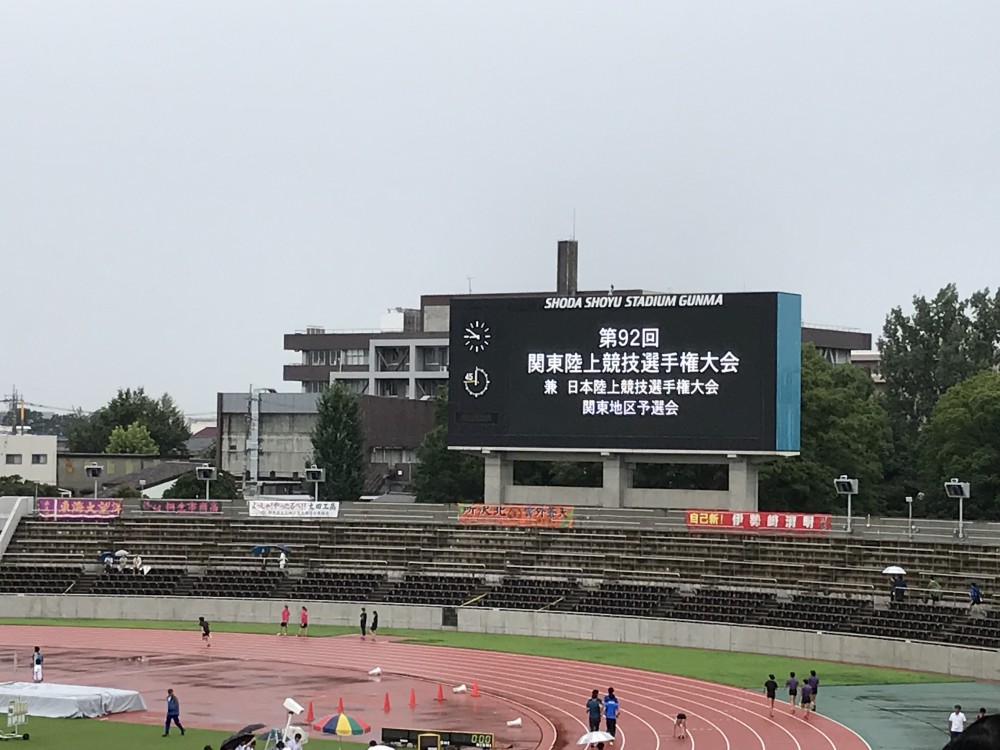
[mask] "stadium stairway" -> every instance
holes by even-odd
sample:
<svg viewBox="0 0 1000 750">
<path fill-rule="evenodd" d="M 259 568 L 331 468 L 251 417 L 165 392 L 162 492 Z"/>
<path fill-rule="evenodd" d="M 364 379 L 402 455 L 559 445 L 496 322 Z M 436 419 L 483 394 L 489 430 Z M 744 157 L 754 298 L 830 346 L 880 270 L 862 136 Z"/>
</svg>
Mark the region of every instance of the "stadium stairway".
<svg viewBox="0 0 1000 750">
<path fill-rule="evenodd" d="M 85 570 L 75 582 L 70 593 L 77 595 L 87 595 L 93 593 L 93 589 L 94 585 L 99 578 L 99 574 L 92 571 Z"/>
</svg>

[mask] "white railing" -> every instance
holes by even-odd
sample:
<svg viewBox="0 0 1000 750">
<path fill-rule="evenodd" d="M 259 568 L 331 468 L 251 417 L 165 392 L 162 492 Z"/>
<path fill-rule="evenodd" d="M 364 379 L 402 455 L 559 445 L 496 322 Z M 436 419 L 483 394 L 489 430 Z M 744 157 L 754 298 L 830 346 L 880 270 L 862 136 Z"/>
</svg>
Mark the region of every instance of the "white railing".
<svg viewBox="0 0 1000 750">
<path fill-rule="evenodd" d="M 3 527 L 0 531 L 0 559 L 4 555 L 15 533 L 21 519 L 33 511 L 33 497 L 17 497 L 15 498 L 4 498 L 0 499 L 5 506 L 9 501 L 13 501 L 9 510 L 3 509 L 8 514 L 4 520 Z"/>
</svg>

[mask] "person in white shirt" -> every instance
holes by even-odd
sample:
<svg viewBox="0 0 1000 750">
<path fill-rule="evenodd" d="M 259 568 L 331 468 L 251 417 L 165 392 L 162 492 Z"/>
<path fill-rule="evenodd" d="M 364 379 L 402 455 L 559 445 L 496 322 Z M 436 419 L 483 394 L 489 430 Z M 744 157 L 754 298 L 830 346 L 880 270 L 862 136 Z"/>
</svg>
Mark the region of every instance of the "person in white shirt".
<svg viewBox="0 0 1000 750">
<path fill-rule="evenodd" d="M 965 724 L 967 720 L 959 705 L 955 705 L 954 710 L 949 716 L 950 736 L 952 740 L 958 738 L 964 730 Z"/>
<path fill-rule="evenodd" d="M 285 570 L 287 563 L 287 557 L 285 552 L 281 551 L 279 558 L 279 566 L 280 570 Z"/>
<path fill-rule="evenodd" d="M 296 733 L 294 738 L 286 740 L 285 745 L 286 750 L 302 750 L 302 736 L 300 733 Z"/>
</svg>

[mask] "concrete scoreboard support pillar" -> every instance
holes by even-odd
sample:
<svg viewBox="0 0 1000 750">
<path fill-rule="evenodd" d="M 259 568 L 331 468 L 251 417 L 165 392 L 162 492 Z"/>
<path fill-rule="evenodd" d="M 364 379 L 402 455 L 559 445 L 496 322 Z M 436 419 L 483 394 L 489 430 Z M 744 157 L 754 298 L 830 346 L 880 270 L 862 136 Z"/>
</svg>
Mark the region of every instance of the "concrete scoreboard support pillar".
<svg viewBox="0 0 1000 750">
<path fill-rule="evenodd" d="M 745 456 L 735 459 L 730 459 L 728 466 L 729 484 L 729 509 L 734 510 L 754 511 L 758 510 L 758 466 Z"/>
<path fill-rule="evenodd" d="M 608 508 L 619 508 L 624 507 L 624 500 L 627 489 L 631 487 L 632 468 L 621 456 L 613 455 L 602 457 L 603 471 L 603 489 L 602 506 Z"/>
<path fill-rule="evenodd" d="M 514 463 L 505 454 L 492 452 L 484 455 L 484 501 L 489 504 L 504 504 L 507 499 L 507 488 L 513 486 L 514 479 L 513 475 Z"/>
</svg>

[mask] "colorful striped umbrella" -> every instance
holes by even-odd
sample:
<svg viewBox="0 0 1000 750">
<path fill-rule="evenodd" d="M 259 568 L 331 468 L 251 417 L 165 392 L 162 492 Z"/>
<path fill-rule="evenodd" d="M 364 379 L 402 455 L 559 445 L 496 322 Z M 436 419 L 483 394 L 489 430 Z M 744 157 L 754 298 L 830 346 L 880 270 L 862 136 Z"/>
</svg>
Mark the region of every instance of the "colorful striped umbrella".
<svg viewBox="0 0 1000 750">
<path fill-rule="evenodd" d="M 317 721 L 313 726 L 314 729 L 323 733 L 340 736 L 349 736 L 366 734 L 371 731 L 371 727 L 363 722 L 346 714 L 340 713 L 324 717 Z"/>
</svg>

